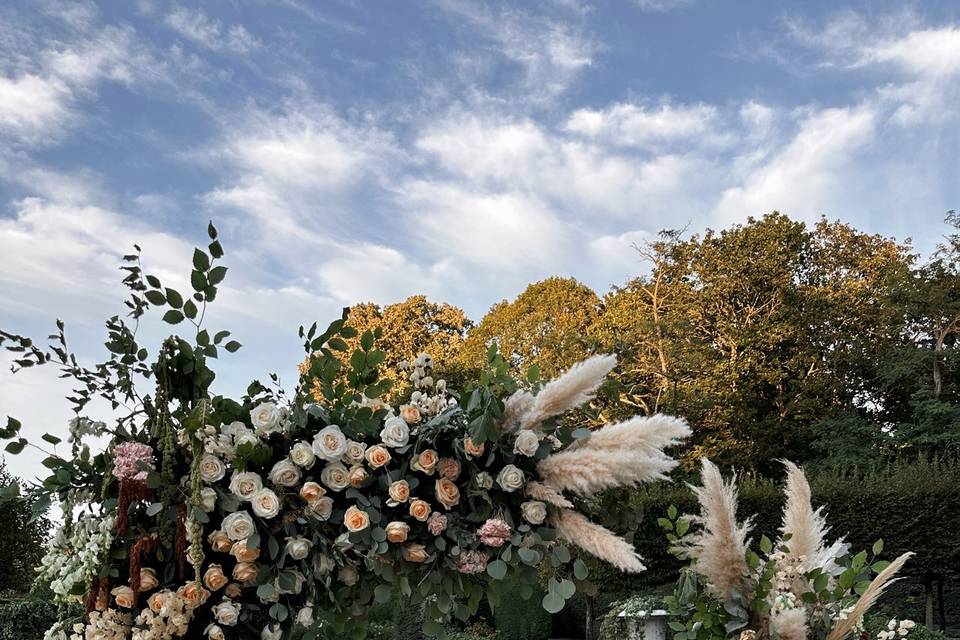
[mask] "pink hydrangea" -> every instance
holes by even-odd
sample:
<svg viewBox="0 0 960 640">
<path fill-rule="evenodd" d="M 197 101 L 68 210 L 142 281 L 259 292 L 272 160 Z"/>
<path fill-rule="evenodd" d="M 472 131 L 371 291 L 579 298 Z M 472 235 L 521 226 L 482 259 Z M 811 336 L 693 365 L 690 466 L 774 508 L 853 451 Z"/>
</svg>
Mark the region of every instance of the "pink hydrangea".
<svg viewBox="0 0 960 640">
<path fill-rule="evenodd" d="M 481 542 L 486 545 L 492 547 L 497 548 L 501 547 L 511 539 L 512 535 L 511 527 L 504 521 L 497 518 L 493 518 L 486 521 L 478 531 L 478 535 Z"/>
<path fill-rule="evenodd" d="M 148 472 L 141 469 L 139 463 L 144 463 L 153 468 L 154 462 L 154 451 L 149 445 L 137 442 L 125 442 L 118 445 L 114 450 L 114 459 L 113 476 L 121 480 L 145 480 Z"/>
<path fill-rule="evenodd" d="M 436 536 L 440 535 L 447 527 L 447 517 L 441 513 L 435 512 L 430 517 L 427 524 L 428 531 L 433 535 Z"/>
<path fill-rule="evenodd" d="M 461 553 L 459 559 L 457 568 L 460 573 L 469 574 L 477 574 L 485 571 L 490 558 L 489 554 L 483 551 L 475 550 L 469 550 Z"/>
</svg>

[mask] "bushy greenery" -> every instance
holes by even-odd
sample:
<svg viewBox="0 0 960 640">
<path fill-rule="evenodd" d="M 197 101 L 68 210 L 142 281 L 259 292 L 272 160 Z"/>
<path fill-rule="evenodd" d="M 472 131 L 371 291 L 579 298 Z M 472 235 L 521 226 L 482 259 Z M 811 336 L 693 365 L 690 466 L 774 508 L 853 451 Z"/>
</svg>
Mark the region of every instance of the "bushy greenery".
<svg viewBox="0 0 960 640">
<path fill-rule="evenodd" d="M 44 632 L 58 619 L 58 607 L 48 598 L 38 594 L 32 595 L 15 594 L 10 592 L 5 592 L 0 598 L 0 640 L 38 640 L 43 637 Z"/>
<path fill-rule="evenodd" d="M 613 602 L 609 607 L 606 614 L 600 620 L 598 640 L 620 640 L 628 635 L 628 617 L 632 619 L 648 617 L 654 610 L 664 610 L 666 606 L 661 596 L 655 595 L 636 594 L 627 598 Z M 625 613 L 624 618 L 619 614 Z"/>
<path fill-rule="evenodd" d="M 864 620 L 864 628 L 871 638 L 876 638 L 878 632 L 886 628 L 891 616 L 879 614 L 868 614 Z M 912 629 L 907 636 L 908 640 L 946 640 L 946 636 L 942 633 L 931 629 L 917 622 L 917 626 Z"/>
<path fill-rule="evenodd" d="M 493 611 L 494 624 L 502 640 L 545 640 L 550 637 L 552 625 L 551 618 L 538 604 L 545 595 L 545 591 L 537 588 L 531 596 L 525 599 L 515 590 L 502 599 L 501 603 Z"/>
</svg>

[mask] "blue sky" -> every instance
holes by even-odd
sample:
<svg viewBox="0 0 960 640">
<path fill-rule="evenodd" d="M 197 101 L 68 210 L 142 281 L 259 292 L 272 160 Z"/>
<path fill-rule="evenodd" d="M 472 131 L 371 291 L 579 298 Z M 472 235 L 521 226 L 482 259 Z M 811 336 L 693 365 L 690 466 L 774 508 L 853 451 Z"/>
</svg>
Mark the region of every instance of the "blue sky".
<svg viewBox="0 0 960 640">
<path fill-rule="evenodd" d="M 191 249 L 212 218 L 221 229 L 231 271 L 210 323 L 233 329 L 246 348 L 224 365 L 220 389 L 235 390 L 252 377 L 278 370 L 289 382 L 298 356 L 297 324 L 335 317 L 340 307 L 365 299 L 388 303 L 418 292 L 460 305 L 476 320 L 493 303 L 548 275 L 573 275 L 601 292 L 643 269 L 631 247 L 665 227 L 723 227 L 775 209 L 810 222 L 825 214 L 872 232 L 913 239 L 918 252 L 929 253 L 943 231 L 943 213 L 960 202 L 958 99 L 960 92 L 960 6 L 953 2 L 721 2 L 717 0 L 631 0 L 591 3 L 572 0 L 514 3 L 260 0 L 191 3 L 154 0 L 105 3 L 22 0 L 0 7 L 0 327 L 43 336 L 57 315 L 65 318 L 76 349 L 85 358 L 98 354 L 102 318 L 120 311 L 117 263 L 132 242 L 142 244 L 147 270 L 182 284 Z M 64 383 L 39 370 L 0 383 L 0 410 L 57 432 L 67 412 L 48 400 Z M 13 461 L 15 471 L 30 473 L 36 460 Z M 162 337 L 163 326 L 146 325 L 145 338 Z"/>
</svg>

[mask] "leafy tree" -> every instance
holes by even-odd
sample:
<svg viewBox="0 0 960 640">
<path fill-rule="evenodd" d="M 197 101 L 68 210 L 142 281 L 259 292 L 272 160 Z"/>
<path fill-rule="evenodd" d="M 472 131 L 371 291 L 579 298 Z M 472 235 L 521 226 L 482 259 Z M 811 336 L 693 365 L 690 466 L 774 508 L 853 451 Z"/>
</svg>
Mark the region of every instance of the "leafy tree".
<svg viewBox="0 0 960 640">
<path fill-rule="evenodd" d="M 28 498 L 16 496 L 0 501 L 0 521 L 3 525 L 0 529 L 0 548 L 7 551 L 0 555 L 0 592 L 4 591 L 25 592 L 29 591 L 34 579 L 34 567 L 39 565 L 44 553 L 44 546 L 50 530 L 50 523 L 43 510 L 35 516 L 34 501 Z M 0 459 L 0 486 L 8 487 L 17 480 L 7 471 L 5 463 Z"/>
</svg>

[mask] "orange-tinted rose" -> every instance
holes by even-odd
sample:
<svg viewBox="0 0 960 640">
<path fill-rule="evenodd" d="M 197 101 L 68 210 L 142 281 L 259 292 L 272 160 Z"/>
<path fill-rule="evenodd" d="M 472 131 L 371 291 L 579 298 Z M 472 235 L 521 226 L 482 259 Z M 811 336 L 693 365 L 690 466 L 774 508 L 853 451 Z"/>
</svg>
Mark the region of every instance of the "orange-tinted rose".
<svg viewBox="0 0 960 640">
<path fill-rule="evenodd" d="M 355 506 L 351 506 L 346 511 L 344 517 L 344 523 L 346 528 L 352 532 L 358 532 L 366 529 L 370 523 L 369 515 Z"/>
<path fill-rule="evenodd" d="M 464 441 L 464 449 L 466 454 L 471 457 L 477 457 L 482 456 L 485 450 L 485 444 L 474 444 L 472 438 L 466 437 Z"/>
<path fill-rule="evenodd" d="M 421 563 L 425 562 L 428 556 L 425 546 L 420 544 L 407 544 L 402 549 L 402 556 L 405 561 L 416 563 Z"/>
<path fill-rule="evenodd" d="M 392 521 L 386 527 L 386 536 L 388 541 L 392 543 L 401 543 L 406 541 L 410 530 L 410 526 L 404 522 L 396 521 Z"/>
<path fill-rule="evenodd" d="M 259 548 L 248 548 L 246 544 L 246 540 L 242 540 L 234 543 L 231 548 L 230 552 L 239 562 L 252 562 L 258 558 L 260 554 Z"/>
<path fill-rule="evenodd" d="M 211 564 L 205 572 L 203 576 L 203 584 L 212 591 L 217 591 L 227 585 L 228 579 L 223 573 L 222 568 L 219 564 Z"/>
<path fill-rule="evenodd" d="M 460 495 L 458 487 L 451 481 L 446 478 L 441 478 L 436 481 L 435 486 L 435 490 L 437 501 L 441 503 L 448 511 L 459 503 Z"/>
<path fill-rule="evenodd" d="M 414 424 L 420 421 L 421 417 L 419 409 L 413 405 L 400 405 L 399 414 L 408 424 Z"/>
<path fill-rule="evenodd" d="M 376 469 L 384 466 L 391 461 L 391 455 L 387 449 L 379 444 L 366 449 L 365 457 L 372 468 Z"/>
<path fill-rule="evenodd" d="M 300 490 L 300 496 L 309 503 L 314 502 L 325 495 L 326 491 L 319 483 L 312 481 L 304 483 Z"/>
<path fill-rule="evenodd" d="M 230 552 L 233 542 L 227 534 L 221 531 L 213 531 L 208 537 L 208 541 L 215 552 L 225 553 Z"/>
<path fill-rule="evenodd" d="M 208 590 L 194 582 L 189 582 L 176 591 L 190 606 L 195 607 L 199 606 L 205 603 L 210 594 Z"/>
<path fill-rule="evenodd" d="M 156 571 L 152 568 L 141 568 L 140 573 L 140 582 L 139 591 L 144 592 L 156 589 L 159 583 L 156 575 Z"/>
<path fill-rule="evenodd" d="M 409 512 L 410 516 L 419 521 L 423 522 L 427 520 L 431 512 L 431 506 L 426 501 L 419 499 L 415 499 L 410 503 Z"/>
<path fill-rule="evenodd" d="M 388 493 L 391 501 L 396 504 L 404 503 L 410 498 L 409 484 L 404 480 L 400 480 L 392 483 L 389 488 Z"/>
<path fill-rule="evenodd" d="M 111 594 L 114 598 L 117 605 L 120 607 L 129 609 L 133 607 L 135 603 L 135 595 L 132 589 L 128 586 L 118 586 L 111 590 Z"/>
<path fill-rule="evenodd" d="M 243 584 L 250 584 L 256 579 L 257 573 L 257 568 L 255 564 L 248 562 L 239 562 L 234 568 L 232 574 L 233 579 Z"/>
<path fill-rule="evenodd" d="M 428 475 L 432 475 L 434 472 L 439 459 L 436 450 L 428 449 L 421 452 L 411 465 L 412 470 L 423 472 Z"/>
</svg>

